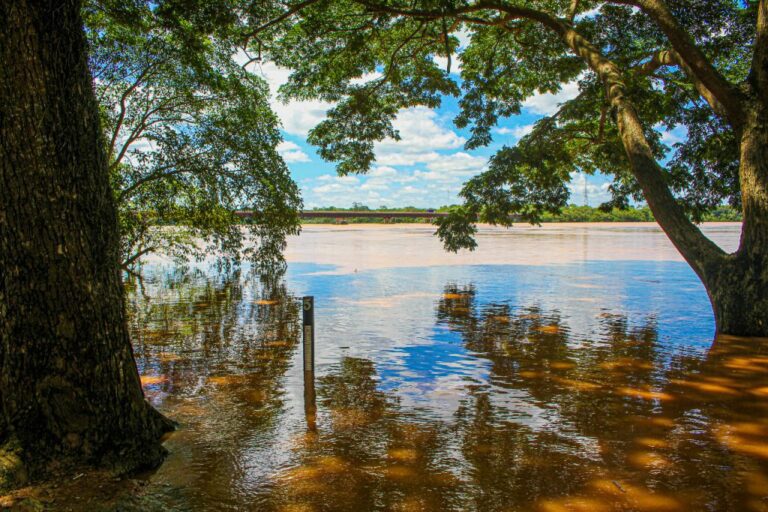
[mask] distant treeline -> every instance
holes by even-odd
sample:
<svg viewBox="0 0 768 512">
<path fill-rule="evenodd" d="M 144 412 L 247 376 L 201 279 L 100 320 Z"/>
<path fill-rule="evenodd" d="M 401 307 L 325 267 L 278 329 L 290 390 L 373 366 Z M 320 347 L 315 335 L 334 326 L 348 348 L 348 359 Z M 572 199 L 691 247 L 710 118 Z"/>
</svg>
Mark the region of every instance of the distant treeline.
<svg viewBox="0 0 768 512">
<path fill-rule="evenodd" d="M 652 213 L 647 206 L 622 210 L 615 208 L 610 211 L 604 211 L 594 207 L 571 205 L 562 209 L 560 214 L 544 214 L 544 222 L 651 222 L 655 221 Z M 722 206 L 703 216 L 704 222 L 720 222 L 741 221 L 741 212 L 729 206 Z"/>
<path fill-rule="evenodd" d="M 312 208 L 312 211 L 337 211 L 342 212 L 353 211 L 380 212 L 383 214 L 401 212 L 447 212 L 450 207 L 446 206 L 439 208 L 431 209 L 419 208 L 411 206 L 396 208 L 390 208 L 383 206 L 376 208 L 372 208 L 355 202 L 351 208 L 341 208 L 332 206 Z M 361 223 L 430 223 L 433 221 L 428 218 L 392 218 L 388 220 L 384 218 L 358 217 L 340 219 L 342 223 L 352 224 Z M 337 220 L 332 216 L 325 218 L 303 218 L 301 222 L 304 224 L 318 224 L 333 223 Z"/>
<path fill-rule="evenodd" d="M 648 206 L 622 210 L 615 208 L 610 211 L 603 211 L 596 207 L 571 205 L 562 209 L 559 214 L 546 213 L 543 217 L 543 222 L 653 222 L 654 218 Z M 384 213 L 391 212 L 424 212 L 428 211 L 445 212 L 449 210 L 448 206 L 432 209 L 417 208 L 411 206 L 399 208 L 393 208 L 381 207 L 373 209 L 361 204 L 354 204 L 352 208 L 324 207 L 313 208 L 314 211 L 372 211 Z M 722 206 L 703 216 L 705 222 L 733 222 L 741 221 L 741 212 L 729 206 Z M 394 218 L 387 220 L 383 218 L 364 218 L 344 218 L 343 223 L 430 223 L 431 219 L 424 219 Z M 330 215 L 328 218 L 316 218 L 302 219 L 302 223 L 309 224 L 320 224 L 337 221 Z"/>
</svg>

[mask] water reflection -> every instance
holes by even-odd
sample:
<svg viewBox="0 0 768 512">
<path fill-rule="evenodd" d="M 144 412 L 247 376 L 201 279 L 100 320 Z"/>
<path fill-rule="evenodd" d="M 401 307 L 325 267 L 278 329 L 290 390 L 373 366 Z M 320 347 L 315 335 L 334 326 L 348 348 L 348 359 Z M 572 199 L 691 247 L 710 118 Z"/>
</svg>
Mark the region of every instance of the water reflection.
<svg viewBox="0 0 768 512">
<path fill-rule="evenodd" d="M 133 283 L 129 307 L 138 363 L 148 397 L 182 426 L 166 443 L 173 455 L 149 480 L 147 496 L 183 510 L 350 511 L 373 510 L 431 511 L 588 510 L 768 510 L 768 341 L 719 338 L 707 352 L 690 351 L 659 337 L 659 312 L 625 313 L 615 304 L 581 302 L 580 314 L 542 299 L 511 301 L 512 291 L 485 293 L 490 281 L 443 285 L 406 294 L 394 288 L 386 312 L 382 325 L 390 338 L 361 334 L 351 328 L 326 334 L 316 388 L 305 395 L 299 350 L 299 306 L 284 282 L 262 281 L 244 273 L 164 272 L 159 269 L 141 284 Z M 317 311 L 325 320 L 346 313 L 371 330 L 380 317 L 365 298 L 355 310 L 346 284 L 332 290 L 346 309 Z M 381 274 L 350 277 L 370 289 Z M 452 371 L 459 380 L 445 379 Z"/>
<path fill-rule="evenodd" d="M 159 271 L 132 285 L 143 292 L 130 294 L 129 308 L 137 361 L 147 397 L 164 412 L 181 424 L 179 430 L 171 435 L 166 445 L 173 454 L 158 473 L 163 484 L 172 490 L 182 507 L 240 508 L 243 500 L 251 499 L 250 480 L 261 480 L 283 461 L 283 454 L 271 448 L 281 437 L 280 417 L 285 406 L 285 387 L 281 381 L 297 349 L 300 334 L 299 305 L 282 282 L 262 279 L 236 271 L 209 276 L 203 272 Z"/>
<path fill-rule="evenodd" d="M 497 510 L 502 500 L 513 508 L 527 508 L 533 504 L 544 510 L 765 510 L 768 505 L 768 402 L 754 398 L 764 393 L 768 366 L 768 347 L 763 340 L 718 339 L 705 358 L 678 356 L 665 366 L 657 341 L 655 320 L 649 317 L 642 327 L 630 328 L 626 318 L 617 314 L 601 315 L 602 334 L 594 344 L 569 346 L 567 330 L 557 311 L 545 312 L 535 306 L 512 312 L 508 305 L 474 305 L 474 288 L 448 287 L 438 307 L 438 319 L 461 333 L 467 347 L 492 361 L 492 378 L 503 386 L 518 391 L 523 390 L 548 413 L 545 423 L 531 429 L 525 422 L 510 420 L 507 404 L 484 389 L 476 389 L 457 415 L 459 431 L 463 431 L 463 454 L 474 465 L 474 484 L 483 491 L 475 505 L 481 510 Z"/>
</svg>

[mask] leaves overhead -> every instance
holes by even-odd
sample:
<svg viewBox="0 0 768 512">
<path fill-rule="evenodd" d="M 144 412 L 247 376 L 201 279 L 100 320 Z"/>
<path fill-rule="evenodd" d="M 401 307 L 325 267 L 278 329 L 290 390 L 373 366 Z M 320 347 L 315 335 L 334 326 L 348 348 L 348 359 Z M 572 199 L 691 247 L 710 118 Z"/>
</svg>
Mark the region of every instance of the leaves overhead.
<svg viewBox="0 0 768 512">
<path fill-rule="evenodd" d="M 298 190 L 276 149 L 281 140 L 279 122 L 268 103 L 269 91 L 263 79 L 249 72 L 234 60 L 242 37 L 242 2 L 231 0 L 118 1 L 91 1 L 85 8 L 86 31 L 91 45 L 91 66 L 99 99 L 114 191 L 118 200 L 123 239 L 124 263 L 130 266 L 145 252 L 162 251 L 182 259 L 213 254 L 236 260 L 247 258 L 263 266 L 281 265 L 285 237 L 298 231 L 298 211 L 301 206 Z M 256 214 L 245 232 L 233 211 L 248 208 Z"/>
<path fill-rule="evenodd" d="M 738 143 L 731 127 L 702 99 L 694 81 L 676 62 L 658 60 L 661 53 L 673 49 L 667 36 L 647 14 L 623 1 L 520 0 L 500 1 L 436 0 L 309 0 L 253 16 L 251 38 L 259 38 L 269 59 L 294 71 L 281 93 L 288 98 L 316 98 L 338 103 L 325 120 L 310 133 L 310 141 L 318 146 L 322 158 L 337 162 L 339 173 L 366 172 L 374 162 L 373 143 L 385 137 L 399 138 L 391 123 L 400 109 L 420 105 L 436 108 L 444 95 L 458 97 L 460 110 L 454 122 L 472 133 L 465 146 L 474 149 L 492 143 L 492 129 L 502 119 L 519 114 L 524 100 L 538 92 L 558 92 L 567 83 L 578 81 L 579 95 L 563 104 L 558 112 L 541 120 L 514 148 L 502 148 L 491 160 L 488 170 L 467 182 L 461 194 L 466 203 L 440 225 L 438 233 L 450 249 L 474 246 L 472 222 L 482 221 L 508 225 L 512 214 L 537 223 L 544 212 L 554 212 L 568 203 L 567 184 L 573 172 L 611 175 L 613 199 L 605 207 L 625 207 L 642 196 L 617 129 L 616 113 L 607 98 L 605 85 L 584 56 L 574 54 L 551 24 L 573 27 L 620 70 L 621 80 L 641 118 L 653 157 L 668 164 L 663 176 L 681 205 L 694 220 L 724 202 L 739 204 Z M 755 5 L 735 0 L 668 0 L 667 4 L 681 28 L 728 81 L 738 84 L 747 77 L 755 35 Z M 659 130 L 674 130 L 682 135 L 680 142 L 665 145 Z M 460 77 L 436 63 L 441 59 L 461 66 Z"/>
</svg>

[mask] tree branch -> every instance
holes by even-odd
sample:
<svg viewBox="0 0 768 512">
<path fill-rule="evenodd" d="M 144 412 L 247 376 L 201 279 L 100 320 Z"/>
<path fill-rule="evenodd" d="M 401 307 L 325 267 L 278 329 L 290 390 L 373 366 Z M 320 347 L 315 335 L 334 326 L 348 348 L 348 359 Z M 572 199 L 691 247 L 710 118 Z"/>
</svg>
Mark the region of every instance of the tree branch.
<svg viewBox="0 0 768 512">
<path fill-rule="evenodd" d="M 573 23 L 578 12 L 580 1 L 578 0 L 571 0 L 568 19 L 570 23 Z"/>
<path fill-rule="evenodd" d="M 281 15 L 256 28 L 256 29 L 246 36 L 246 41 L 270 27 L 279 23 L 309 6 L 321 0 L 305 0 L 297 4 Z"/>
<path fill-rule="evenodd" d="M 760 96 L 765 97 L 768 93 L 768 0 L 760 0 L 758 4 L 757 34 L 753 57 L 752 68 L 752 72 L 756 80 L 757 91 Z"/>
<path fill-rule="evenodd" d="M 686 31 L 681 28 L 677 20 L 672 14 L 664 0 L 609 0 L 614 3 L 638 7 L 650 17 L 659 27 L 669 40 L 673 48 L 679 56 L 681 65 L 689 76 L 698 80 L 700 84 L 696 90 L 707 90 L 711 100 L 705 97 L 711 106 L 714 100 L 721 105 L 722 112 L 735 131 L 740 132 L 744 122 L 743 99 L 737 88 L 725 79 L 722 75 L 711 63 Z"/>
<path fill-rule="evenodd" d="M 626 88 L 621 71 L 616 64 L 606 57 L 593 45 L 569 24 L 547 13 L 528 8 L 481 2 L 477 4 L 503 12 L 512 18 L 523 18 L 538 22 L 555 32 L 571 50 L 585 62 L 600 78 L 606 86 L 607 95 L 612 107 L 616 110 L 619 133 L 633 172 L 655 217 L 677 249 L 699 275 L 703 275 L 711 262 L 723 256 L 724 252 L 701 232 L 688 218 L 667 185 L 664 173 L 655 158 L 634 106 L 626 95 Z"/>
<path fill-rule="evenodd" d="M 570 50 L 582 59 L 600 78 L 606 86 L 607 96 L 617 115 L 619 132 L 633 172 L 656 219 L 680 252 L 699 275 L 703 274 L 711 263 L 724 255 L 723 251 L 703 234 L 687 217 L 667 185 L 664 173 L 655 158 L 634 106 L 626 95 L 626 86 L 621 71 L 616 64 L 606 57 L 568 22 L 545 12 L 530 8 L 484 0 L 457 9 L 436 11 L 413 9 L 402 9 L 373 3 L 369 0 L 357 1 L 372 12 L 432 20 L 448 17 L 460 17 L 475 12 L 492 11 L 506 15 L 505 20 L 526 19 L 537 22 L 556 33 Z M 666 9 L 659 8 L 659 0 L 636 0 L 657 8 L 647 13 L 652 17 L 657 16 L 669 32 L 668 36 L 676 50 L 687 57 L 686 61 L 706 86 L 712 90 L 729 111 L 729 119 L 733 116 L 735 122 L 741 123 L 741 98 L 735 95 L 730 84 L 724 80 L 704 57 L 686 33 L 682 31 Z M 621 0 L 615 3 L 635 3 Z M 492 23 L 499 20 L 489 20 L 482 23 Z M 513 27 L 505 27 L 511 32 Z"/>
<path fill-rule="evenodd" d="M 153 251 L 157 248 L 153 246 L 148 247 L 143 249 L 139 251 L 123 262 L 121 266 L 122 266 L 124 270 L 130 271 L 129 267 L 138 259 L 142 256 Z"/>
<path fill-rule="evenodd" d="M 151 70 L 155 67 L 156 63 L 151 63 L 143 70 L 132 84 L 124 91 L 119 100 L 120 106 L 120 111 L 108 148 L 108 157 L 107 162 L 111 161 L 113 154 L 114 156 L 115 145 L 127 113 L 127 107 L 126 102 L 129 96 L 135 91 L 145 78 L 149 75 Z"/>
<path fill-rule="evenodd" d="M 183 173 L 187 170 L 183 168 L 168 172 L 163 172 L 174 167 L 177 167 L 178 163 L 176 163 L 166 165 L 158 168 L 148 175 L 135 181 L 135 182 L 125 189 L 120 192 L 117 199 L 118 203 L 122 202 L 126 198 L 134 191 L 142 185 L 149 182 Z"/>
<path fill-rule="evenodd" d="M 724 252 L 713 242 L 706 237 L 688 218 L 667 185 L 663 170 L 653 156 L 653 152 L 644 132 L 643 126 L 633 104 L 626 95 L 626 85 L 621 72 L 617 65 L 605 56 L 570 25 L 566 25 L 544 13 L 538 13 L 537 17 L 542 19 L 542 23 L 554 30 L 574 53 L 582 58 L 606 85 L 607 95 L 612 107 L 616 110 L 619 133 L 630 163 L 631 169 L 641 188 L 644 196 L 656 219 L 681 254 L 701 277 L 712 261 L 723 256 Z"/>
<path fill-rule="evenodd" d="M 728 117 L 728 110 L 711 91 L 695 74 L 692 70 L 675 50 L 663 50 L 653 55 L 651 59 L 637 68 L 637 72 L 642 76 L 650 76 L 658 69 L 665 66 L 677 66 L 685 73 L 699 94 L 709 105 L 716 114 L 721 117 L 727 119 Z"/>
</svg>

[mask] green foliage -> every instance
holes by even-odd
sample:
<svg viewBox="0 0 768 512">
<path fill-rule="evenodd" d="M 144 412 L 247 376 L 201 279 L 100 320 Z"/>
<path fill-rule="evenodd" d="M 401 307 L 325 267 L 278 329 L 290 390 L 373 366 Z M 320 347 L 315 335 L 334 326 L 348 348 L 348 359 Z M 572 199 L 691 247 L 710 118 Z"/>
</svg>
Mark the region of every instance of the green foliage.
<svg viewBox="0 0 768 512">
<path fill-rule="evenodd" d="M 449 209 L 447 217 L 440 218 L 436 224 L 438 225 L 437 234 L 444 244 L 447 251 L 456 252 L 460 249 L 474 250 L 477 246 L 475 239 L 475 235 L 477 231 L 476 225 L 474 224 L 475 214 L 462 206 L 456 206 Z"/>
<path fill-rule="evenodd" d="M 123 256 L 126 266 L 131 266 L 146 252 L 160 251 L 181 260 L 213 254 L 232 260 L 247 258 L 266 267 L 283 264 L 281 253 L 287 235 L 297 232 L 301 203 L 297 188 L 275 147 L 281 142 L 277 118 L 268 105 L 269 90 L 262 79 L 248 72 L 233 60 L 242 36 L 241 4 L 235 1 L 134 1 L 130 3 L 93 0 L 84 9 L 86 28 L 91 47 L 90 61 L 99 100 L 113 186 L 118 203 L 123 240 Z M 257 214 L 244 231 L 233 211 L 237 209 L 253 209 Z"/>
<path fill-rule="evenodd" d="M 606 58 L 616 65 L 626 93 L 639 113 L 653 157 L 669 165 L 663 177 L 688 216 L 698 221 L 724 203 L 739 208 L 738 145 L 734 132 L 700 96 L 692 79 L 679 65 L 655 64 L 655 56 L 672 48 L 669 39 L 647 14 L 623 1 L 571 0 L 484 2 L 465 0 L 312 0 L 293 4 L 302 8 L 257 32 L 267 42 L 269 58 L 296 71 L 281 92 L 287 97 L 323 99 L 339 103 L 326 120 L 313 130 L 310 138 L 325 159 L 337 162 L 339 173 L 366 172 L 374 162 L 373 143 L 384 137 L 399 137 L 391 123 L 399 109 L 420 105 L 436 107 L 444 94 L 458 96 L 460 109 L 454 123 L 471 131 L 467 149 L 490 144 L 493 128 L 499 120 L 519 113 L 524 100 L 537 92 L 558 92 L 566 82 L 578 81 L 579 96 L 562 104 L 558 112 L 537 122 L 534 129 L 513 148 L 502 148 L 491 160 L 490 169 L 467 183 L 461 194 L 465 204 L 440 221 L 438 234 L 450 249 L 473 246 L 471 223 L 481 221 L 507 225 L 513 216 L 535 223 L 559 212 L 569 201 L 567 185 L 573 172 L 602 173 L 612 177 L 611 198 L 604 210 L 622 209 L 644 199 L 619 136 L 615 110 L 606 97 L 606 86 L 582 52 L 577 56 L 543 18 L 577 30 Z M 724 77 L 734 84 L 747 78 L 755 35 L 755 5 L 733 0 L 676 0 L 667 2 L 678 24 Z M 457 57 L 461 58 L 461 79 L 436 65 L 435 57 Z M 668 148 L 658 131 L 676 129 L 688 135 Z M 462 32 L 470 37 L 469 45 L 460 49 L 457 34 Z M 256 26 L 275 18 L 273 13 L 256 20 Z M 354 79 L 375 72 L 376 76 L 367 82 Z"/>
<path fill-rule="evenodd" d="M 542 222 L 654 222 L 654 217 L 648 207 L 620 209 L 614 208 L 608 211 L 598 208 L 593 208 L 589 206 L 582 206 L 570 205 L 555 213 L 547 213 L 542 218 Z"/>
</svg>

